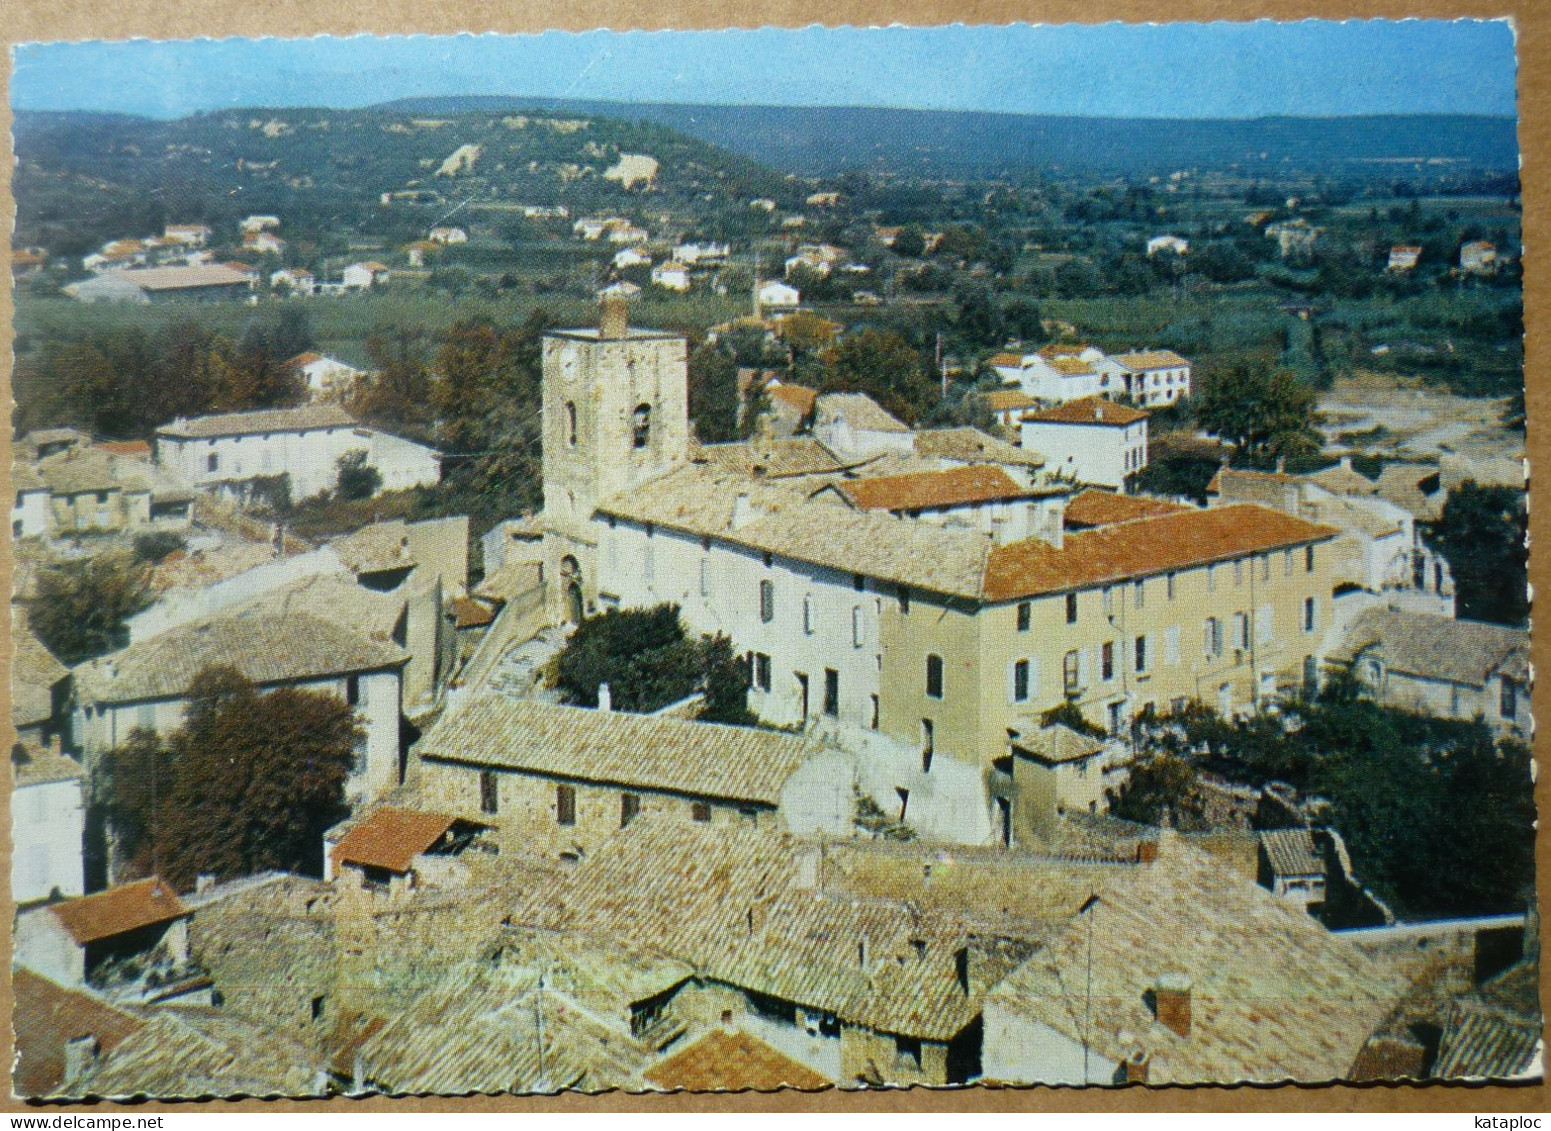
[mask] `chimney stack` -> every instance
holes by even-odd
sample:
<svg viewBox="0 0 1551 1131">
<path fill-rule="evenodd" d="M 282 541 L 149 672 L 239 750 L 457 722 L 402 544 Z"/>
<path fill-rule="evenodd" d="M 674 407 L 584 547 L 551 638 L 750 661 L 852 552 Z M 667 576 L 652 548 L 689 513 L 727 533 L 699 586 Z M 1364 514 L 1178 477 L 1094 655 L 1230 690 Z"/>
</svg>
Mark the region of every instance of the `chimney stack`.
<svg viewBox="0 0 1551 1131">
<path fill-rule="evenodd" d="M 598 691 L 597 695 L 598 703 L 597 709 L 601 712 L 612 712 L 612 698 L 610 685 L 606 682 L 601 682 L 598 687 Z"/>
<path fill-rule="evenodd" d="M 1125 1082 L 1129 1084 L 1147 1084 L 1149 1080 L 1150 1054 L 1143 1047 L 1137 1046 L 1131 1052 L 1124 1063 Z"/>
<path fill-rule="evenodd" d="M 599 340 L 619 340 L 628 337 L 628 310 L 627 301 L 623 295 L 605 295 L 600 299 Z"/>
<path fill-rule="evenodd" d="M 1156 1019 L 1163 1025 L 1182 1037 L 1188 1037 L 1191 1029 L 1192 1013 L 1192 984 L 1189 976 L 1181 973 L 1167 973 L 1158 978 L 1154 991 Z"/>
</svg>

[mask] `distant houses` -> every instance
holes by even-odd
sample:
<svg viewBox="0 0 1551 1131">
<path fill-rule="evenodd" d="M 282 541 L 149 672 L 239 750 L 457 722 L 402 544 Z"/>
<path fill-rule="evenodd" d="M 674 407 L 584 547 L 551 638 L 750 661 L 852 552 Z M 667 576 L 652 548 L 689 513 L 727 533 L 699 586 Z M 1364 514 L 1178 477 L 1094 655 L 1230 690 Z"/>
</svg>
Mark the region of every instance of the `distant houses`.
<svg viewBox="0 0 1551 1131">
<path fill-rule="evenodd" d="M 1049 344 L 1031 353 L 1002 352 L 991 359 L 991 364 L 1007 385 L 1016 383 L 1027 396 L 1055 405 L 1086 397 L 1128 397 L 1137 404 L 1149 408 L 1167 406 L 1191 394 L 1191 361 L 1168 349 L 1149 349 L 1109 355 L 1089 344 Z"/>
<path fill-rule="evenodd" d="M 1390 249 L 1386 267 L 1387 271 L 1400 273 L 1412 270 L 1417 266 L 1423 252 L 1423 248 L 1416 246 L 1395 246 Z"/>
<path fill-rule="evenodd" d="M 64 293 L 84 303 L 118 303 L 147 304 L 177 301 L 226 301 L 248 297 L 251 287 L 250 277 L 223 264 L 192 267 L 151 267 L 109 271 L 65 287 Z"/>
</svg>

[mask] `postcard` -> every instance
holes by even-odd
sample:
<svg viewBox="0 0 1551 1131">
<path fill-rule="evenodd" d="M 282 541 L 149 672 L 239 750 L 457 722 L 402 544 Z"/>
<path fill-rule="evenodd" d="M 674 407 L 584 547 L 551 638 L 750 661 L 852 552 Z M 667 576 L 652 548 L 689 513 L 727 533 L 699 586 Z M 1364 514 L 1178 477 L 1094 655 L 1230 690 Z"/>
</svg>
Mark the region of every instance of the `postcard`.
<svg viewBox="0 0 1551 1131">
<path fill-rule="evenodd" d="M 1522 209 L 1514 27 L 1507 20 L 765 28 L 752 30 L 38 42 L 14 46 L 12 760 L 15 1096 L 37 1100 L 1068 1087 L 1540 1080 L 1542 1067 L 1527 549 Z"/>
</svg>

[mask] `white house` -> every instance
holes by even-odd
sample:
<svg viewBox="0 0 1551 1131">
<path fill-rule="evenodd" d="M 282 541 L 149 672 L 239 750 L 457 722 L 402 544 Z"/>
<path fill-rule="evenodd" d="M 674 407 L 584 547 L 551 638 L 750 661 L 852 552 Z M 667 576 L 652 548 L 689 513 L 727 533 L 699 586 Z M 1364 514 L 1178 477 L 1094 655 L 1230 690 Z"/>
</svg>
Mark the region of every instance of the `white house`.
<svg viewBox="0 0 1551 1131">
<path fill-rule="evenodd" d="M 1392 272 L 1404 272 L 1414 269 L 1417 265 L 1423 252 L 1423 248 L 1416 246 L 1396 246 L 1391 248 L 1388 257 L 1386 269 Z"/>
<path fill-rule="evenodd" d="M 1146 255 L 1151 257 L 1160 252 L 1171 252 L 1178 255 L 1188 254 L 1189 245 L 1188 240 L 1171 235 L 1161 235 L 1148 239 L 1146 246 Z"/>
<path fill-rule="evenodd" d="M 468 238 L 467 232 L 463 228 L 455 226 L 438 226 L 430 229 L 428 237 L 431 241 L 445 245 L 459 244 L 467 242 Z"/>
<path fill-rule="evenodd" d="M 265 231 L 251 234 L 244 237 L 244 248 L 260 254 L 264 253 L 281 254 L 287 245 L 285 241 L 272 233 Z"/>
<path fill-rule="evenodd" d="M 863 457 L 890 452 L 909 455 L 914 452 L 915 437 L 909 427 L 887 412 L 867 395 L 858 393 L 833 393 L 819 396 L 816 401 L 813 434 L 824 446 L 837 455 Z"/>
<path fill-rule="evenodd" d="M 384 489 L 397 490 L 440 481 L 440 453 L 422 445 L 357 425 L 354 417 L 339 406 L 324 404 L 294 408 L 179 419 L 157 430 L 156 461 L 194 486 L 241 493 L 251 490 L 254 481 L 288 476 L 292 499 L 303 499 L 332 489 L 337 485 L 340 458 L 351 452 L 367 452 L 367 464 L 377 469 Z"/>
<path fill-rule="evenodd" d="M 375 261 L 368 261 L 347 266 L 342 273 L 342 280 L 346 290 L 366 290 L 389 280 L 390 271 L 387 266 Z"/>
<path fill-rule="evenodd" d="M 1136 351 L 1116 355 L 1111 359 L 1123 368 L 1122 378 L 1124 390 L 1136 403 L 1145 407 L 1152 407 L 1170 404 L 1189 395 L 1191 387 L 1191 362 L 1170 350 L 1157 349 Z"/>
<path fill-rule="evenodd" d="M 19 742 L 12 749 L 13 787 L 11 810 L 13 847 L 12 864 L 12 899 L 18 906 L 58 896 L 80 896 L 84 891 L 83 847 L 85 824 L 82 765 L 62 753 L 55 745 L 41 747 Z"/>
<path fill-rule="evenodd" d="M 310 296 L 316 293 L 317 283 L 315 276 L 301 268 L 284 268 L 270 274 L 270 288 L 287 291 L 292 294 Z"/>
<path fill-rule="evenodd" d="M 281 225 L 278 217 L 271 215 L 250 215 L 241 221 L 239 225 L 240 229 L 244 234 L 257 233 L 271 229 L 276 229 Z"/>
<path fill-rule="evenodd" d="M 642 288 L 638 285 L 627 280 L 620 280 L 600 289 L 597 294 L 599 298 L 611 296 L 629 299 L 638 297 L 642 292 Z"/>
<path fill-rule="evenodd" d="M 682 263 L 690 265 L 708 265 L 726 262 L 730 254 L 730 245 L 724 244 L 711 243 L 681 243 L 674 248 L 673 258 Z"/>
<path fill-rule="evenodd" d="M 646 241 L 651 237 L 648 231 L 629 222 L 628 220 L 612 220 L 606 230 L 608 240 L 613 243 L 624 244 L 638 244 Z"/>
<path fill-rule="evenodd" d="M 770 280 L 761 284 L 758 290 L 758 301 L 761 308 L 769 310 L 792 310 L 799 306 L 801 298 L 799 289 L 778 280 Z"/>
<path fill-rule="evenodd" d="M 651 275 L 652 281 L 655 285 L 680 293 L 687 292 L 691 286 L 688 269 L 684 264 L 674 261 L 668 261 L 653 268 Z"/>
<path fill-rule="evenodd" d="M 13 539 L 46 536 L 49 532 L 49 511 L 50 489 L 29 463 L 18 461 L 13 464 L 12 481 L 14 496 L 11 528 Z"/>
<path fill-rule="evenodd" d="M 653 262 L 653 257 L 640 248 L 633 247 L 622 249 L 613 256 L 613 266 L 618 270 L 639 266 L 650 266 Z"/>
<path fill-rule="evenodd" d="M 171 241 L 190 247 L 204 247 L 208 241 L 211 231 L 208 226 L 201 224 L 193 225 L 166 225 L 164 229 L 164 240 Z"/>
<path fill-rule="evenodd" d="M 1087 397 L 1023 416 L 1021 426 L 1021 446 L 1042 453 L 1046 458 L 1046 471 L 1078 482 L 1123 489 L 1127 478 L 1147 466 L 1147 412 L 1099 398 Z"/>
<path fill-rule="evenodd" d="M 398 644 L 368 634 L 368 627 L 352 628 L 287 600 L 288 590 L 265 594 L 249 604 L 180 625 L 75 668 L 77 694 L 74 724 L 89 770 L 98 758 L 121 745 L 137 726 L 165 736 L 184 725 L 190 687 L 201 671 L 216 665 L 234 668 L 264 691 L 289 687 L 335 695 L 355 709 L 365 733 L 346 790 L 351 801 L 374 797 L 399 784 L 402 674 L 411 656 Z"/>
<path fill-rule="evenodd" d="M 1086 397 L 1127 395 L 1147 406 L 1166 405 L 1190 394 L 1191 362 L 1172 351 L 1160 349 L 1134 351 L 1111 356 L 1090 345 L 1051 344 L 1033 353 L 1001 353 L 991 358 L 991 363 L 1006 384 L 1017 384 L 1026 395 L 1048 403 L 1059 404 Z"/>
<path fill-rule="evenodd" d="M 337 359 L 310 351 L 291 359 L 287 364 L 297 372 L 308 388 L 310 397 L 315 401 L 329 400 L 338 402 L 347 399 L 353 390 L 358 379 L 364 375 L 362 371 Z"/>
<path fill-rule="evenodd" d="M 1497 270 L 1498 254 L 1494 245 L 1488 241 L 1478 240 L 1468 242 L 1462 245 L 1460 251 L 1460 269 L 1468 273 L 1487 274 Z"/>
<path fill-rule="evenodd" d="M 611 221 L 601 218 L 587 217 L 576 220 L 573 224 L 573 233 L 584 240 L 593 241 L 600 239 L 609 227 Z"/>
</svg>

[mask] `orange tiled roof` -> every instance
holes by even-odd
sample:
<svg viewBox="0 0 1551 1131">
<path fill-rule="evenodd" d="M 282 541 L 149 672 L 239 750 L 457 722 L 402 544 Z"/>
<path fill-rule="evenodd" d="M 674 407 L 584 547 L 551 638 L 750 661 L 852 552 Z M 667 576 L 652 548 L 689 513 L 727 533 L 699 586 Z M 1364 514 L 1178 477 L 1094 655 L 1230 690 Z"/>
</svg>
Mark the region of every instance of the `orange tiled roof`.
<svg viewBox="0 0 1551 1131">
<path fill-rule="evenodd" d="M 1095 527 L 1182 512 L 1193 508 L 1159 499 L 1122 495 L 1107 491 L 1087 489 L 1069 500 L 1065 509 L 1065 524 L 1069 527 Z"/>
<path fill-rule="evenodd" d="M 743 1090 L 773 1091 L 783 1087 L 810 1089 L 827 1088 L 832 1082 L 747 1033 L 712 1030 L 705 1037 L 646 1071 L 645 1078 L 657 1087 L 690 1091 Z"/>
<path fill-rule="evenodd" d="M 324 359 L 322 354 L 312 351 L 308 351 L 297 355 L 290 360 L 289 365 L 297 367 L 305 366 Z"/>
<path fill-rule="evenodd" d="M 1124 426 L 1146 419 L 1150 414 L 1142 410 L 1119 404 L 1097 396 L 1091 396 L 1067 402 L 1052 408 L 1026 414 L 1022 419 L 1030 422 Z"/>
<path fill-rule="evenodd" d="M 1091 364 L 1074 356 L 1058 356 L 1049 360 L 1050 367 L 1060 374 L 1073 376 L 1090 374 L 1096 371 Z"/>
<path fill-rule="evenodd" d="M 992 413 L 1034 407 L 1038 402 L 1020 390 L 1014 389 L 988 391 L 982 396 Z"/>
<path fill-rule="evenodd" d="M 999 353 L 990 358 L 990 364 L 995 367 L 1008 367 L 1021 368 L 1023 364 L 1022 355 L 1015 353 Z"/>
<path fill-rule="evenodd" d="M 495 618 L 495 612 L 490 606 L 481 601 L 465 597 L 453 598 L 451 605 L 455 618 L 455 627 L 459 629 L 482 627 L 491 623 Z"/>
<path fill-rule="evenodd" d="M 170 886 L 158 877 L 153 877 L 54 905 L 50 909 L 78 944 L 84 944 L 121 934 L 144 927 L 175 920 L 189 913 Z"/>
<path fill-rule="evenodd" d="M 1219 468 L 1207 485 L 1207 494 L 1221 494 L 1224 474 L 1230 477 L 1238 477 L 1248 482 L 1260 481 L 1265 483 L 1294 484 L 1301 482 L 1301 477 L 1281 472 L 1269 472 L 1223 468 Z"/>
<path fill-rule="evenodd" d="M 806 415 L 813 411 L 818 395 L 817 391 L 801 385 L 781 383 L 767 385 L 765 391 L 773 400 L 778 401 Z"/>
<path fill-rule="evenodd" d="M 1119 355 L 1114 359 L 1133 371 L 1144 371 L 1185 367 L 1189 365 L 1189 361 L 1174 351 L 1161 349 L 1136 351 Z"/>
<path fill-rule="evenodd" d="M 93 445 L 98 449 L 111 455 L 137 457 L 150 457 L 152 449 L 147 441 L 99 441 Z"/>
<path fill-rule="evenodd" d="M 1336 528 L 1319 525 L 1251 503 L 1201 510 L 1189 510 L 1105 526 L 1068 535 L 1061 550 L 1041 540 L 1031 539 L 992 549 L 986 568 L 983 591 L 988 600 L 999 601 L 1082 588 L 1117 580 L 1160 573 L 1331 538 L 1340 533 Z"/>
<path fill-rule="evenodd" d="M 439 814 L 394 808 L 381 808 L 354 828 L 333 848 L 331 856 L 336 866 L 347 863 L 380 868 L 399 874 L 408 873 L 413 858 L 436 844 L 454 823 L 454 818 Z"/>
<path fill-rule="evenodd" d="M 837 488 L 858 509 L 900 511 L 972 504 L 1026 496 L 1029 492 L 998 467 L 986 465 L 970 465 L 946 469 L 889 476 L 869 477 L 840 483 Z"/>
<path fill-rule="evenodd" d="M 13 1021 L 16 1037 L 16 1059 L 11 1083 L 19 1096 L 35 1097 L 54 1094 L 65 1084 L 66 1046 L 71 1040 L 88 1035 L 96 1038 L 99 1054 L 107 1055 L 127 1038 L 142 1029 L 145 1022 L 82 990 L 63 987 L 21 966 L 13 972 Z"/>
<path fill-rule="evenodd" d="M 1042 346 L 1038 352 L 1040 356 L 1048 360 L 1059 357 L 1076 356 L 1083 352 L 1087 347 L 1082 344 L 1063 344 L 1053 343 Z"/>
</svg>

